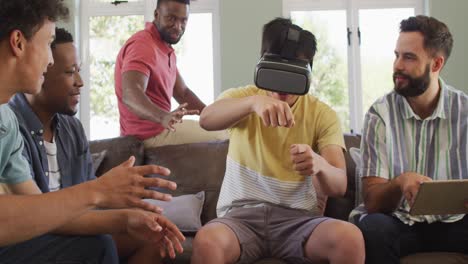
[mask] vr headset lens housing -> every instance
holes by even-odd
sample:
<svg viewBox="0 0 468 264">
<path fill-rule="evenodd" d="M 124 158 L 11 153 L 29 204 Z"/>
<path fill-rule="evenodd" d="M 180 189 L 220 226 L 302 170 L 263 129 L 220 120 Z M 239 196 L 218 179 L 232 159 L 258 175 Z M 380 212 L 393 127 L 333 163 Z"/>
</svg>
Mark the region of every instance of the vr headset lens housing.
<svg viewBox="0 0 468 264">
<path fill-rule="evenodd" d="M 280 55 L 268 53 L 264 54 L 257 64 L 254 76 L 255 85 L 259 88 L 275 92 L 302 95 L 307 94 L 310 86 L 310 78 L 312 66 L 308 61 L 295 58 L 301 31 L 291 25 L 287 32 L 282 50 Z"/>
<path fill-rule="evenodd" d="M 307 94 L 310 86 L 310 81 L 311 67 L 307 61 L 298 59 L 285 59 L 278 55 L 270 54 L 265 54 L 257 64 L 254 77 L 256 86 L 263 89 L 275 92 L 302 95 Z"/>
</svg>

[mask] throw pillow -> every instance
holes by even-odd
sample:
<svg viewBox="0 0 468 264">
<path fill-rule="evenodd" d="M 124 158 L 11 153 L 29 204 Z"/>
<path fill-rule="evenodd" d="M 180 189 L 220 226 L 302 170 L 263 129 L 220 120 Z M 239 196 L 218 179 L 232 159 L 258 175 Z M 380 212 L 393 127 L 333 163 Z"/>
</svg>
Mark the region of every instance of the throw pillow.
<svg viewBox="0 0 468 264">
<path fill-rule="evenodd" d="M 183 233 L 193 233 L 197 231 L 201 228 L 201 215 L 205 198 L 205 192 L 201 190 L 201 192 L 194 194 L 183 195 L 171 198 L 173 199 L 168 202 L 150 199 L 144 199 L 144 201 L 154 204 L 163 208 L 163 215 L 173 222 Z"/>
<path fill-rule="evenodd" d="M 92 153 L 91 155 L 93 166 L 93 174 L 96 175 L 96 172 L 106 156 L 107 152 L 107 150 L 103 150 L 103 151 L 95 153 Z"/>
<path fill-rule="evenodd" d="M 355 147 L 351 147 L 349 150 L 350 155 L 353 160 L 355 164 L 355 192 L 356 190 L 355 197 L 355 206 L 359 205 L 363 202 L 361 190 L 361 166 L 362 166 L 361 162 L 361 158 L 360 149 Z"/>
</svg>

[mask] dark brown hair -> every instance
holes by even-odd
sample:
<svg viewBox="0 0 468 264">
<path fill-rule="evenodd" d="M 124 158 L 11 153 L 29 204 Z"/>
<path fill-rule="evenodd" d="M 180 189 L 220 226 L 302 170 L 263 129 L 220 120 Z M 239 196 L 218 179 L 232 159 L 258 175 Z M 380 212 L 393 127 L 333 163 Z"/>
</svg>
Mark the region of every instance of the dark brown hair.
<svg viewBox="0 0 468 264">
<path fill-rule="evenodd" d="M 47 19 L 54 22 L 62 18 L 64 19 L 68 18 L 69 12 L 68 8 L 64 5 L 63 0 L 0 0 L 0 41 L 8 37 L 13 30 L 20 30 L 28 40 L 41 28 L 46 18 Z"/>
<path fill-rule="evenodd" d="M 298 45 L 296 52 L 296 58 L 300 55 L 304 56 L 311 62 L 316 52 L 317 48 L 316 38 L 310 31 L 304 30 L 300 27 L 296 25 L 294 25 L 290 19 L 282 18 L 276 18 L 264 25 L 262 37 L 261 56 L 265 53 L 281 54 L 290 26 L 300 32 Z"/>
<path fill-rule="evenodd" d="M 451 34 L 447 26 L 442 22 L 432 17 L 417 15 L 409 18 L 401 21 L 400 26 L 400 32 L 420 32 L 424 37 L 424 48 L 430 52 L 433 56 L 440 52 L 441 52 L 446 61 L 449 57 L 453 46 L 453 39 Z"/>
<path fill-rule="evenodd" d="M 74 40 L 72 35 L 68 31 L 63 28 L 56 28 L 55 33 L 55 37 L 54 41 L 51 44 L 51 48 L 53 49 L 55 48 L 57 44 L 72 43 L 73 43 Z"/>
</svg>

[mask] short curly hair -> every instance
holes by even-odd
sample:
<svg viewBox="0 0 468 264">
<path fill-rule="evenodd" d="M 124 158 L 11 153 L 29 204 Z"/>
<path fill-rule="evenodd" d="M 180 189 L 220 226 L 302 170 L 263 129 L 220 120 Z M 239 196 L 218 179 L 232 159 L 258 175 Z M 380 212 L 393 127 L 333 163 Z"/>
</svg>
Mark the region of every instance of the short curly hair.
<svg viewBox="0 0 468 264">
<path fill-rule="evenodd" d="M 46 19 L 54 22 L 60 19 L 67 19 L 69 15 L 69 11 L 63 2 L 63 0 L 0 0 L 0 42 L 6 38 L 15 30 L 20 30 L 28 40 L 40 29 Z"/>
<path fill-rule="evenodd" d="M 54 49 L 56 48 L 56 45 L 60 44 L 69 43 L 73 43 L 74 41 L 72 34 L 65 29 L 56 27 L 55 33 L 55 38 L 53 42 L 51 44 L 51 48 Z"/>
</svg>

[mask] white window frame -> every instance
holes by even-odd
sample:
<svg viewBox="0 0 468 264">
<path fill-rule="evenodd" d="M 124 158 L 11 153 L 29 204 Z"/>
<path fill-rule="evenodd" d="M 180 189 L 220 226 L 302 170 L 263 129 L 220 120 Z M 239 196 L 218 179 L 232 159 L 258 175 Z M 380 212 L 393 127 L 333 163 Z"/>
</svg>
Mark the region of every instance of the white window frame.
<svg viewBox="0 0 468 264">
<path fill-rule="evenodd" d="M 399 8 L 415 8 L 415 15 L 427 13 L 427 0 L 394 0 L 390 1 L 384 0 L 283 0 L 283 17 L 291 17 L 291 12 L 298 11 L 342 10 L 345 10 L 347 15 L 347 27 L 352 31 L 351 40 L 351 45 L 348 45 L 348 90 L 349 110 L 350 126 L 351 132 L 360 133 L 362 129 L 363 120 L 362 111 L 363 113 L 361 70 L 361 58 L 358 33 L 357 35 L 359 24 L 359 17 L 358 13 L 360 9 Z"/>
<path fill-rule="evenodd" d="M 110 4 L 111 1 L 105 2 L 94 2 L 91 0 L 80 0 L 80 31 L 79 29 L 80 43 L 79 48 L 82 61 L 82 68 L 81 73 L 86 89 L 81 90 L 81 101 L 78 115 L 83 125 L 87 137 L 90 138 L 90 102 L 90 70 L 89 47 L 89 19 L 94 16 L 115 16 L 138 15 L 144 15 L 144 21 L 153 21 L 157 0 L 142 0 L 138 2 L 131 2 L 114 5 Z M 192 0 L 190 4 L 190 14 L 201 13 L 212 13 L 213 55 L 214 99 L 221 93 L 221 71 L 220 32 L 219 1 L 215 0 Z"/>
</svg>

